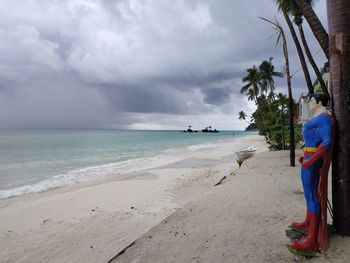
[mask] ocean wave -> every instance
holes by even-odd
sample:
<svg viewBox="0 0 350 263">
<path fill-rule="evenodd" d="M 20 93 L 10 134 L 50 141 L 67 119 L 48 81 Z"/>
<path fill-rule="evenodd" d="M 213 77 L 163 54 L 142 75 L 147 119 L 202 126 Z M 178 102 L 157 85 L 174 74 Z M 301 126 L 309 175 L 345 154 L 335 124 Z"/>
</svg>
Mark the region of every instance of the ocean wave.
<svg viewBox="0 0 350 263">
<path fill-rule="evenodd" d="M 190 151 L 196 151 L 208 149 L 215 148 L 219 145 L 217 144 L 210 144 L 206 143 L 208 144 L 202 144 L 190 146 L 187 149 Z"/>
<path fill-rule="evenodd" d="M 18 196 L 33 193 L 43 192 L 49 190 L 83 182 L 92 181 L 97 179 L 120 174 L 139 171 L 165 165 L 185 159 L 186 157 L 179 155 L 172 156 L 168 154 L 164 153 L 156 156 L 143 158 L 131 159 L 124 161 L 95 166 L 91 166 L 70 171 L 64 174 L 58 174 L 49 179 L 46 179 L 34 184 L 26 185 L 6 190 L 0 190 L 0 199 Z"/>
</svg>

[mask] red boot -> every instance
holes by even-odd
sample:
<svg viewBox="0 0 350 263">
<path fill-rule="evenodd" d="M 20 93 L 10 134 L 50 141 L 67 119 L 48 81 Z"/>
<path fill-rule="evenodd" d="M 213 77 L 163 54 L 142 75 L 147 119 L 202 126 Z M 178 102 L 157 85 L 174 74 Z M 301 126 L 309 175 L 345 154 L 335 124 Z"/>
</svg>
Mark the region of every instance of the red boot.
<svg viewBox="0 0 350 263">
<path fill-rule="evenodd" d="M 310 222 L 309 217 L 309 212 L 307 209 L 307 213 L 304 221 L 302 222 L 293 222 L 291 226 L 293 229 L 300 230 L 303 232 L 308 233 L 309 229 Z"/>
<path fill-rule="evenodd" d="M 293 243 L 292 246 L 294 249 L 305 252 L 317 252 L 319 251 L 318 238 L 319 225 L 320 219 L 320 215 L 314 215 L 311 213 L 309 213 L 310 226 L 309 227 L 309 235 L 305 238 L 299 241 Z"/>
</svg>

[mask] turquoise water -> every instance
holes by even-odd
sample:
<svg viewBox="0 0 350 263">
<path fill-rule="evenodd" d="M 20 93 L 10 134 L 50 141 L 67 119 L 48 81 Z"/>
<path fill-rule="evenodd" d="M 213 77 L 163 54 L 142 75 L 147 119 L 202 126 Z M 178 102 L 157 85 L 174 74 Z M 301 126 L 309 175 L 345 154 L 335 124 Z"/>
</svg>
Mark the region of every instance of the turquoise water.
<svg viewBox="0 0 350 263">
<path fill-rule="evenodd" d="M 177 150 L 183 148 L 190 152 L 205 148 L 215 147 L 215 143 L 225 139 L 232 139 L 250 135 L 252 132 L 233 131 L 226 131 L 218 133 L 184 133 L 177 131 L 116 131 L 18 131 L 0 132 L 0 199 L 12 196 L 35 192 L 39 192 L 58 187 L 119 173 L 124 173 L 153 167 L 169 163 L 186 158 L 183 150 L 181 155 Z"/>
</svg>

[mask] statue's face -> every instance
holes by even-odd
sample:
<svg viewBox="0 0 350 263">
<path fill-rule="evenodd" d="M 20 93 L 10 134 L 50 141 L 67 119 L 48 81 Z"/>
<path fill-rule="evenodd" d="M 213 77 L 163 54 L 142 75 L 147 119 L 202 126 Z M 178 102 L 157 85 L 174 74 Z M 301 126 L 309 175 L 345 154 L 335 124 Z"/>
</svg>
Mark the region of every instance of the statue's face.
<svg viewBox="0 0 350 263">
<path fill-rule="evenodd" d="M 309 102 L 308 104 L 309 106 L 309 110 L 312 112 L 314 112 L 317 107 L 319 106 L 315 98 L 313 97 L 312 97 Z"/>
</svg>

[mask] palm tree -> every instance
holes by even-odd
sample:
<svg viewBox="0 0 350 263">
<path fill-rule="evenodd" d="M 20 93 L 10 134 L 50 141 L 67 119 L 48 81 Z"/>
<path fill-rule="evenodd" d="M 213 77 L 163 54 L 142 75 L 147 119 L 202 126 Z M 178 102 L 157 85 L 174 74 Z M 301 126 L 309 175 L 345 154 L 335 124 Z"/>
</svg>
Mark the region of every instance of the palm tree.
<svg viewBox="0 0 350 263">
<path fill-rule="evenodd" d="M 304 49 L 306 55 L 316 75 L 318 82 L 319 82 L 324 94 L 328 94 L 328 90 L 320 72 L 320 71 L 314 60 L 306 40 L 303 28 L 303 26 L 302 22 L 303 22 L 301 9 L 297 5 L 295 0 L 291 0 L 289 5 L 290 9 L 290 13 L 294 16 L 294 22 L 297 26 L 299 31 L 299 33 Z M 307 0 L 311 5 L 312 1 L 313 0 Z"/>
<path fill-rule="evenodd" d="M 308 88 L 309 94 L 313 94 L 314 93 L 314 89 L 312 84 L 310 75 L 307 66 L 305 58 L 298 38 L 295 31 L 291 20 L 290 19 L 289 15 L 295 7 L 296 4 L 295 4 L 294 0 L 276 0 L 276 2 L 278 6 L 279 11 L 281 11 L 285 19 L 291 33 L 293 40 L 295 44 L 296 48 L 302 68 L 307 86 Z"/>
<path fill-rule="evenodd" d="M 248 99 L 250 98 L 254 100 L 255 104 L 258 106 L 259 86 L 259 73 L 257 68 L 255 65 L 251 68 L 249 68 L 246 70 L 248 74 L 244 77 L 242 78 L 242 82 L 246 84 L 240 89 L 240 93 L 242 94 L 245 93 L 249 96 Z"/>
<path fill-rule="evenodd" d="M 285 131 L 284 132 L 285 128 L 284 122 L 286 121 L 284 119 L 285 111 L 288 107 L 288 100 L 287 96 L 282 94 L 283 93 L 278 93 L 277 96 L 276 101 L 275 99 L 274 103 L 277 107 L 280 113 L 281 126 L 282 132 L 282 149 L 284 150 L 286 149 L 285 136 L 284 137 Z"/>
<path fill-rule="evenodd" d="M 257 93 L 255 92 L 253 88 L 251 88 L 247 91 L 246 95 L 248 96 L 248 100 L 250 101 L 254 101 L 257 106 L 258 104 L 255 94 Z"/>
<path fill-rule="evenodd" d="M 350 2 L 347 0 L 328 0 L 327 4 L 329 27 L 330 49 L 330 66 L 332 93 L 332 108 L 335 120 L 335 137 L 333 154 L 332 179 L 333 223 L 337 232 L 342 235 L 350 236 L 350 164 L 349 160 L 350 152 L 350 137 L 349 133 L 350 127 L 349 100 L 350 96 L 350 57 L 349 53 L 350 33 Z"/>
<path fill-rule="evenodd" d="M 238 114 L 239 120 L 243 120 L 247 122 L 249 124 L 250 124 L 246 119 L 247 115 L 246 114 L 242 109 Z"/>
<path fill-rule="evenodd" d="M 273 77 L 283 77 L 283 73 L 275 71 L 272 62 L 273 58 L 271 57 L 270 56 L 269 61 L 265 60 L 259 65 L 259 77 L 261 85 L 261 90 L 266 92 L 267 94 L 267 88 L 269 88 L 270 92 L 268 96 L 270 98 L 274 98 L 274 92 L 275 88 L 274 81 Z"/>
<path fill-rule="evenodd" d="M 320 72 L 320 71 L 314 60 L 306 40 L 302 24 L 303 21 L 302 16 L 302 12 L 298 5 L 297 6 L 296 0 L 292 0 L 291 5 L 290 3 L 291 13 L 294 17 L 294 23 L 297 25 L 302 43 L 304 48 L 305 53 L 316 75 L 318 82 L 319 82 L 324 94 L 328 94 L 328 90 Z M 307 2 L 311 5 L 313 1 L 314 0 L 307 0 Z"/>
<path fill-rule="evenodd" d="M 288 53 L 287 42 L 285 36 L 284 31 L 282 27 L 278 22 L 277 20 L 274 22 L 270 20 L 264 18 L 260 18 L 268 22 L 273 25 L 273 29 L 276 31 L 278 35 L 277 40 L 277 44 L 279 43 L 282 38 L 282 46 L 283 52 L 285 59 L 285 68 L 287 80 L 288 92 L 288 102 L 289 122 L 290 144 L 290 166 L 295 166 L 295 143 L 294 124 L 293 101 L 291 83 L 291 79 L 289 67 L 289 58 Z"/>
<path fill-rule="evenodd" d="M 313 1 L 307 0 L 295 0 L 295 1 L 309 25 L 314 35 L 318 41 L 327 59 L 329 59 L 329 38 L 327 33 L 317 16 L 312 8 L 311 3 Z"/>
<path fill-rule="evenodd" d="M 322 89 L 323 93 L 329 95 L 328 89 L 324 81 L 321 73 L 313 58 L 313 57 L 307 43 L 302 25 L 300 24 L 298 27 L 300 35 L 304 48 L 305 52 L 312 67 L 313 68 L 316 75 L 318 81 Z"/>
</svg>

